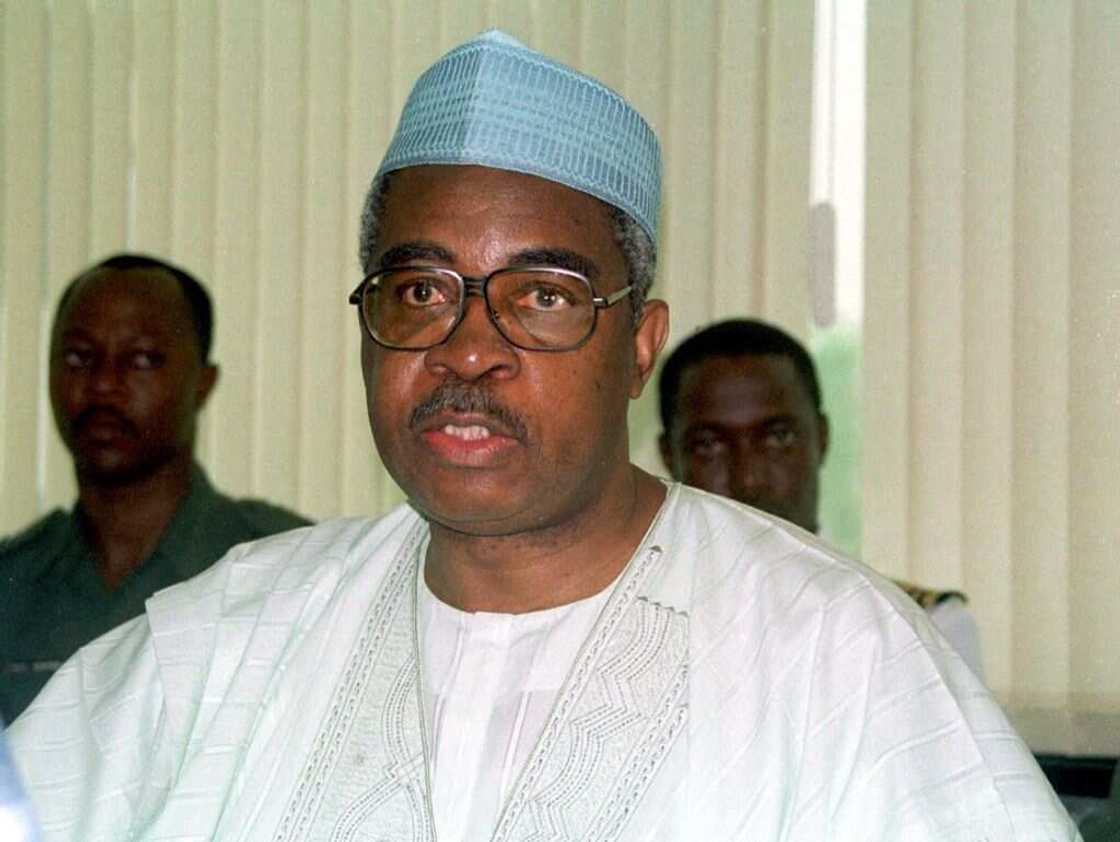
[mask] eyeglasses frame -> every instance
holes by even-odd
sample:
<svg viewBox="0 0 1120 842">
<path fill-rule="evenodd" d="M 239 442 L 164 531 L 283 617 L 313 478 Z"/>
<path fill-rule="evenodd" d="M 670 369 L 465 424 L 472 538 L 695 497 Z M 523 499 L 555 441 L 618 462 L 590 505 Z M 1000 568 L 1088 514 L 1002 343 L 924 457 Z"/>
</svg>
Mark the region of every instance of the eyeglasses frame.
<svg viewBox="0 0 1120 842">
<path fill-rule="evenodd" d="M 630 284 L 615 292 L 605 296 L 596 295 L 594 287 L 590 280 L 582 273 L 556 266 L 534 265 L 502 267 L 483 277 L 467 276 L 446 267 L 422 265 L 385 267 L 366 275 L 348 297 L 348 303 L 357 307 L 361 324 L 367 335 L 378 345 L 391 350 L 414 351 L 426 351 L 444 344 L 452 337 L 465 316 L 467 300 L 473 294 L 483 299 L 489 320 L 502 338 L 513 346 L 525 351 L 553 353 L 576 350 L 590 340 L 596 329 L 599 310 L 610 308 L 628 297 L 635 285 Z M 510 339 L 500 325 L 498 313 L 494 310 L 487 295 L 488 285 L 495 276 L 514 273 L 544 271 L 565 275 L 581 280 L 592 293 L 593 318 L 587 334 L 576 344 L 559 348 L 528 348 Z M 376 277 L 402 270 L 431 271 L 458 279 L 463 291 L 458 304 L 458 312 L 445 337 L 438 342 L 420 347 L 412 347 L 393 345 L 379 338 L 369 324 L 362 303 L 366 291 Z"/>
</svg>

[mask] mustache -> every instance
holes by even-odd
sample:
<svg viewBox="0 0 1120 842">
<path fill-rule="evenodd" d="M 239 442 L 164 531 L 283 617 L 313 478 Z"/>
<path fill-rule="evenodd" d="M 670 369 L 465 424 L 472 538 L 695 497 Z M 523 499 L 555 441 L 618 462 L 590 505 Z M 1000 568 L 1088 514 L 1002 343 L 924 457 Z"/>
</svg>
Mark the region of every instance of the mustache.
<svg viewBox="0 0 1120 842">
<path fill-rule="evenodd" d="M 440 385 L 423 401 L 412 410 L 409 419 L 409 429 L 415 429 L 440 413 L 449 411 L 485 415 L 494 419 L 516 438 L 523 441 L 527 436 L 527 428 L 521 416 L 499 401 L 486 388 L 459 382 L 449 382 Z"/>
<path fill-rule="evenodd" d="M 139 432 L 135 424 L 126 416 L 114 408 L 105 406 L 92 406 L 85 409 L 75 417 L 71 426 L 75 432 L 79 432 L 95 421 L 110 419 L 115 423 L 127 434 L 134 437 L 139 437 Z"/>
</svg>

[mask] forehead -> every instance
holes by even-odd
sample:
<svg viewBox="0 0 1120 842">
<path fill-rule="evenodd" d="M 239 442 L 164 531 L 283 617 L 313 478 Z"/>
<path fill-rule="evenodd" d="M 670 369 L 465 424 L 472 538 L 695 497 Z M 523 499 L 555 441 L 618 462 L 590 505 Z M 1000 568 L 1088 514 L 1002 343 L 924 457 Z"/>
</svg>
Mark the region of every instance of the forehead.
<svg viewBox="0 0 1120 842">
<path fill-rule="evenodd" d="M 816 411 L 806 388 L 792 360 L 780 355 L 743 355 L 745 356 L 707 358 L 690 365 L 683 371 L 677 402 L 677 412 L 686 423 L 704 420 L 730 424 L 746 424 L 764 420 L 775 415 L 789 415 L 804 419 L 816 417 Z"/>
<path fill-rule="evenodd" d="M 613 226 L 607 206 L 592 196 L 537 176 L 477 166 L 436 165 L 407 168 L 393 173 L 383 213 L 377 254 L 405 242 L 428 242 L 442 246 L 453 253 L 457 259 L 497 269 L 508 255 L 523 249 L 559 247 L 583 253 L 609 271 L 622 267 L 622 254 L 614 239 Z"/>
<path fill-rule="evenodd" d="M 106 331 L 131 330 L 194 338 L 188 302 L 178 283 L 170 273 L 158 268 L 116 269 L 104 268 L 95 271 L 78 281 L 59 316 L 56 330 L 57 334 L 74 331 L 96 334 Z"/>
</svg>

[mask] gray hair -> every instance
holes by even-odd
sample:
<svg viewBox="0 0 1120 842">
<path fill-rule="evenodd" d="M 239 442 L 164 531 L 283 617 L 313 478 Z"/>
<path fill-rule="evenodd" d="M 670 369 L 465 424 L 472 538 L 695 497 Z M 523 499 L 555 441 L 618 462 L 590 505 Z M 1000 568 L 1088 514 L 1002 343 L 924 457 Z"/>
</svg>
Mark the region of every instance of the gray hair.
<svg viewBox="0 0 1120 842">
<path fill-rule="evenodd" d="M 622 252 L 626 264 L 628 281 L 633 287 L 630 297 L 633 325 L 638 326 L 644 307 L 645 301 L 652 286 L 656 269 L 656 246 L 647 232 L 626 212 L 612 205 L 604 203 L 610 215 L 615 240 Z M 363 273 L 369 274 L 375 270 L 374 263 L 385 205 L 393 173 L 389 172 L 374 180 L 367 194 L 361 217 L 359 240 L 359 259 Z"/>
</svg>

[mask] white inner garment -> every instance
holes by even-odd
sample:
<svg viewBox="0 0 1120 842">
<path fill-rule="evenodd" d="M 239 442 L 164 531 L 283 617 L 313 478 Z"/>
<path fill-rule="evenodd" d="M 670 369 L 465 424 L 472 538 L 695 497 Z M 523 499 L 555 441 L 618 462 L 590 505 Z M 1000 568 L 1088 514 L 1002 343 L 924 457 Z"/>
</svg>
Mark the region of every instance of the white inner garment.
<svg viewBox="0 0 1120 842">
<path fill-rule="evenodd" d="M 614 585 L 587 599 L 559 607 L 523 614 L 467 613 L 440 602 L 425 584 L 420 570 L 418 622 L 423 670 L 424 707 L 431 744 L 430 768 L 434 819 L 438 842 L 471 842 L 490 838 L 499 819 L 500 812 L 545 725 L 570 668 L 608 598 Z"/>
</svg>

